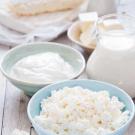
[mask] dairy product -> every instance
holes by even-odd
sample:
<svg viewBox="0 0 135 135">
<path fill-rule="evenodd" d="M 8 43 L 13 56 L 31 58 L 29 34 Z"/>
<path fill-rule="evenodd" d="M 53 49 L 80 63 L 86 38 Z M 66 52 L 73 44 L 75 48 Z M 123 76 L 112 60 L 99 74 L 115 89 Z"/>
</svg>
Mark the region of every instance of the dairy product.
<svg viewBox="0 0 135 135">
<path fill-rule="evenodd" d="M 135 55 L 135 40 L 134 35 L 128 34 L 122 31 L 120 31 L 114 30 L 116 31 L 112 31 L 105 33 L 107 34 L 100 35 L 99 42 L 99 44 L 89 59 L 87 65 L 87 69 L 86 69 L 88 76 L 89 77 L 93 79 L 104 81 L 114 84 L 125 90 L 130 96 L 135 97 L 135 81 L 134 83 L 135 77 L 135 71 L 134 73 L 135 63 L 134 59 Z"/>
<path fill-rule="evenodd" d="M 12 12 L 18 15 L 25 15 L 23 16 L 34 15 L 41 14 L 47 12 L 53 12 L 62 11 L 70 9 L 73 9 L 81 5 L 84 1 L 85 0 L 59 0 L 59 2 L 56 0 L 37 0 L 39 1 L 35 0 L 9 0 L 8 6 L 11 11 Z"/>
<path fill-rule="evenodd" d="M 83 13 L 79 14 L 79 18 L 81 22 L 80 27 L 81 34 L 80 35 L 80 40 L 83 44 L 83 45 L 87 47 L 91 45 L 95 45 L 96 44 L 95 37 L 95 33 L 94 35 L 96 28 L 95 29 L 94 25 L 98 19 L 98 14 L 95 12 L 90 12 L 86 13 Z"/>
<path fill-rule="evenodd" d="M 46 99 L 43 99 L 41 103 L 41 111 L 39 116 L 36 116 L 34 120 L 47 131 L 53 134 L 58 135 L 103 135 L 108 134 L 113 132 L 117 129 L 121 127 L 124 123 L 126 123 L 129 118 L 129 111 L 127 110 L 122 111 L 125 107 L 125 106 L 116 96 L 110 97 L 109 93 L 106 91 L 95 92 L 78 86 L 70 88 L 68 87 L 64 87 L 64 88 L 57 91 L 52 91 L 51 96 Z"/>
<path fill-rule="evenodd" d="M 12 133 L 12 135 L 29 135 L 29 133 L 25 131 L 17 129 L 15 129 Z"/>
<path fill-rule="evenodd" d="M 113 29 L 117 30 L 116 29 L 120 30 L 124 29 L 124 27 L 118 19 L 107 19 L 109 20 L 104 20 L 103 23 L 104 29 L 109 30 L 115 30 Z"/>
<path fill-rule="evenodd" d="M 98 20 L 98 16 L 97 12 L 86 12 L 88 13 L 83 13 L 79 14 L 79 20 L 81 21 L 85 21 L 94 22 Z"/>
<path fill-rule="evenodd" d="M 93 25 L 98 19 L 98 14 L 95 12 L 89 12 L 87 13 L 83 13 L 79 14 L 79 20 L 81 21 L 80 30 L 81 28 L 81 33 L 85 33 L 89 28 L 90 30 Z"/>
<path fill-rule="evenodd" d="M 60 54 L 50 52 L 46 52 L 46 53 L 37 54 L 28 56 L 23 58 L 16 63 L 11 69 L 10 75 L 17 79 L 19 78 L 19 80 L 27 82 L 36 83 L 50 83 L 55 81 L 64 80 L 71 78 L 74 74 L 74 70 L 72 66 L 59 55 Z"/>
<path fill-rule="evenodd" d="M 100 41 L 100 45 L 107 49 L 109 49 L 111 51 L 121 51 L 131 49 L 134 47 L 135 42 L 133 38 L 129 36 L 128 36 L 121 31 L 112 31 L 107 33 L 108 35 L 105 35 L 101 36 Z M 110 33 L 110 36 L 107 36 L 109 35 Z"/>
<path fill-rule="evenodd" d="M 89 47 L 93 45 L 94 47 L 96 45 L 96 41 L 95 32 L 95 28 L 91 28 L 94 26 L 89 26 L 89 27 L 85 32 L 81 33 L 80 38 L 81 43 L 82 42 L 84 46 Z"/>
</svg>

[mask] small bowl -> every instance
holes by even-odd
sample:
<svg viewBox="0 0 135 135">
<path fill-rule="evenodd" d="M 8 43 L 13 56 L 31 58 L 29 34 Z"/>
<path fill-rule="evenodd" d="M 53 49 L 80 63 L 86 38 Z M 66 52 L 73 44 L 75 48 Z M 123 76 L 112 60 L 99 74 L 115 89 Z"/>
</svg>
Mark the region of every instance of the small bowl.
<svg viewBox="0 0 135 135">
<path fill-rule="evenodd" d="M 51 91 L 56 90 L 63 89 L 61 88 L 68 87 L 81 86 L 82 88 L 86 88 L 94 91 L 98 91 L 105 90 L 109 92 L 111 96 L 115 96 L 119 98 L 119 100 L 123 102 L 125 105 L 127 110 L 131 111 L 130 112 L 129 120 L 123 125 L 118 129 L 111 134 L 108 135 L 123 135 L 126 131 L 134 117 L 135 111 L 135 107 L 133 102 L 130 96 L 125 92 L 121 89 L 111 84 L 103 82 L 92 80 L 69 80 L 71 81 L 66 81 L 51 85 L 44 88 L 37 92 L 31 99 L 28 105 L 27 111 L 28 115 L 29 118 L 38 135 L 51 135 L 45 129 L 40 126 L 34 121 L 34 117 L 40 114 L 41 108 L 40 109 L 41 101 L 44 99 L 50 96 L 51 95 Z"/>
<path fill-rule="evenodd" d="M 88 46 L 84 45 L 80 40 L 81 28 L 81 21 L 77 21 L 75 22 L 74 22 L 68 30 L 68 34 L 67 32 L 68 36 L 68 38 L 73 42 L 82 48 L 83 48 L 86 53 L 91 54 L 89 53 L 93 52 L 94 48 L 95 50 L 96 45 L 92 45 Z"/>
<path fill-rule="evenodd" d="M 56 43 L 44 42 L 46 43 L 33 43 L 29 44 L 21 45 L 10 50 L 4 57 L 1 64 L 1 70 L 4 75 L 11 83 L 25 92 L 25 94 L 31 96 L 40 89 L 45 86 L 50 84 L 45 83 L 41 84 L 37 83 L 39 84 L 28 82 L 26 77 L 26 81 L 19 80 L 19 78 L 17 78 L 17 79 L 10 75 L 10 72 L 13 65 L 21 59 L 27 56 L 28 56 L 39 53 L 48 52 L 55 52 L 60 54 L 63 58 L 64 59 L 72 65 L 74 69 L 75 73 L 75 74 L 72 78 L 68 78 L 70 79 L 68 80 L 78 78 L 83 71 L 84 71 L 85 67 L 85 62 L 84 58 L 81 53 L 74 49 L 65 45 Z"/>
</svg>

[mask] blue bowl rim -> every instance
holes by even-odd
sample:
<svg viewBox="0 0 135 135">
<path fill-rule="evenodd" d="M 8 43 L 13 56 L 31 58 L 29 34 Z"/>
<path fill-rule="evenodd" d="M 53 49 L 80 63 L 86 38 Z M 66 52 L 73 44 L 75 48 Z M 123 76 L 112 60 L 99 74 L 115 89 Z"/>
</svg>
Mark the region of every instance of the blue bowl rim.
<svg viewBox="0 0 135 135">
<path fill-rule="evenodd" d="M 41 93 L 47 89 L 49 89 L 49 88 L 59 84 L 71 82 L 75 81 L 76 82 L 83 82 L 81 81 L 86 82 L 95 82 L 101 84 L 107 85 L 112 87 L 116 89 L 125 95 L 131 104 L 132 106 L 133 111 L 132 112 L 130 115 L 130 117 L 126 123 L 124 124 L 119 128 L 112 133 L 114 134 L 118 132 L 124 128 L 125 127 L 129 125 L 133 119 L 135 115 L 135 106 L 133 101 L 131 97 L 122 89 L 112 84 L 105 82 L 96 80 L 82 79 L 78 79 L 76 80 L 63 81 L 53 84 L 52 84 L 41 89 L 36 93 L 33 95 L 29 102 L 27 107 L 27 111 L 28 117 L 32 124 L 36 125 L 39 130 L 43 131 L 41 132 L 46 132 L 46 130 L 34 121 L 31 115 L 29 109 L 30 111 L 30 107 L 32 102 L 36 97 L 37 96 Z"/>
<path fill-rule="evenodd" d="M 59 82 L 60 81 L 49 83 L 35 83 L 24 81 L 14 78 L 7 73 L 6 72 L 3 67 L 2 65 L 6 57 L 16 50 L 22 48 L 29 46 L 33 46 L 37 45 L 38 46 L 40 44 L 45 45 L 47 44 L 51 46 L 57 46 L 62 47 L 66 49 L 68 49 L 74 51 L 77 55 L 78 53 L 78 55 L 82 61 L 82 66 L 80 70 L 81 71 L 76 72 L 78 73 L 76 74 L 72 77 L 68 79 L 64 80 L 61 81 L 64 81 L 71 80 L 76 78 L 80 76 L 84 71 L 86 66 L 86 62 L 83 56 L 79 51 L 74 48 L 73 48 L 70 46 L 59 43 L 53 42 L 37 42 L 35 43 L 28 43 L 22 44 L 8 51 L 4 56 L 1 61 L 0 68 L 0 69 L 5 77 L 12 81 L 16 82 L 20 84 L 30 85 L 35 86 L 41 86 L 50 85 L 50 84 Z"/>
</svg>

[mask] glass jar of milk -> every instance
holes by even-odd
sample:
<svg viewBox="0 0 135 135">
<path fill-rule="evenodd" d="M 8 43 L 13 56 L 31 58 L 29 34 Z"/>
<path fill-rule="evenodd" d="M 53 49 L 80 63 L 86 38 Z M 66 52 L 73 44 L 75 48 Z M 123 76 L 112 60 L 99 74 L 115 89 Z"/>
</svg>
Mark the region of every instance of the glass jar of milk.
<svg viewBox="0 0 135 135">
<path fill-rule="evenodd" d="M 135 18 L 132 17 L 127 15 L 122 14 L 118 15 L 114 14 L 112 15 L 108 15 L 101 18 L 99 20 L 97 23 L 97 46 L 95 50 L 91 56 L 90 57 L 87 64 L 87 71 L 88 77 L 94 79 L 109 82 L 118 86 L 126 91 L 130 96 L 135 97 Z"/>
</svg>

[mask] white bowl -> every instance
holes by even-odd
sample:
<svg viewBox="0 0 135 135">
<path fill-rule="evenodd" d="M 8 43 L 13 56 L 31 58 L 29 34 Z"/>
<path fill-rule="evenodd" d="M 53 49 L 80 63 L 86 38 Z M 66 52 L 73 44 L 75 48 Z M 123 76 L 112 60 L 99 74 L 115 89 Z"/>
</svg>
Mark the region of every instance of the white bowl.
<svg viewBox="0 0 135 135">
<path fill-rule="evenodd" d="M 57 43 L 45 42 L 41 42 L 39 43 L 31 43 L 23 45 L 21 45 L 12 49 L 6 54 L 1 63 L 1 70 L 5 77 L 14 85 L 25 92 L 25 94 L 31 96 L 35 93 L 40 89 L 55 82 L 50 83 L 46 83 L 46 82 L 40 84 L 38 83 L 32 83 L 27 81 L 27 79 L 26 77 L 26 81 L 23 81 L 18 78 L 15 78 L 9 74 L 14 64 L 24 57 L 36 54 L 47 52 L 55 52 L 59 54 L 67 61 L 73 66 L 75 73 L 72 77 L 67 80 L 74 79 L 75 79 L 79 77 L 84 70 L 85 68 L 85 62 L 84 58 L 81 53 L 74 49 L 65 45 Z"/>
<path fill-rule="evenodd" d="M 81 29 L 81 21 L 77 21 L 75 22 L 74 22 L 68 30 L 68 37 L 71 41 L 75 43 L 84 49 L 85 51 L 90 52 L 91 52 L 95 49 L 96 45 L 92 44 L 88 46 L 89 45 L 85 45 L 80 41 Z"/>
<path fill-rule="evenodd" d="M 118 97 L 120 101 L 122 101 L 125 105 L 126 109 L 130 111 L 130 115 L 129 118 L 125 124 L 124 124 L 119 128 L 112 133 L 106 135 L 124 135 L 124 134 L 129 126 L 130 126 L 132 120 L 133 120 L 135 112 L 135 107 L 133 102 L 130 96 L 125 92 L 121 89 L 111 84 L 94 80 L 68 80 L 70 81 L 65 81 L 61 82 L 45 87 L 36 93 L 31 99 L 28 105 L 27 112 L 29 119 L 30 120 L 38 135 L 53 135 L 37 123 L 34 120 L 35 116 L 38 116 L 40 113 L 41 109 L 40 105 L 42 100 L 47 98 L 51 95 L 51 91 L 62 89 L 65 87 L 67 87 L 80 86 L 80 87 L 89 89 L 93 91 L 100 91 L 105 90 L 109 92 L 112 98 L 112 96 L 114 96 Z"/>
</svg>

